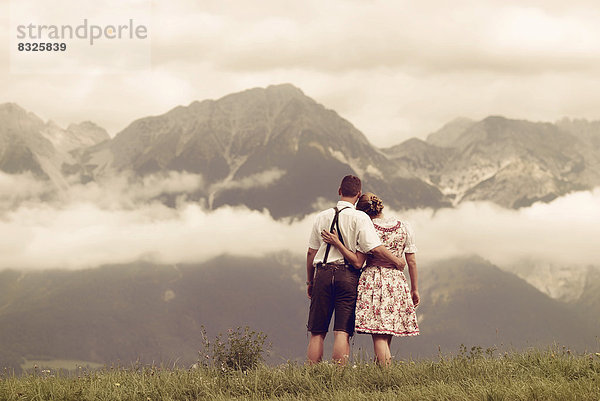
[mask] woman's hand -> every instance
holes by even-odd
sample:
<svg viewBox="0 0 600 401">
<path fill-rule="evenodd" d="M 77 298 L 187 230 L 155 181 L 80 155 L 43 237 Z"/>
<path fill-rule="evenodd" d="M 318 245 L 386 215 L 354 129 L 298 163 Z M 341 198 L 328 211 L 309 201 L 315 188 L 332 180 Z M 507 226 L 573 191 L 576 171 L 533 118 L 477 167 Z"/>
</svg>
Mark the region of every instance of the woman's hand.
<svg viewBox="0 0 600 401">
<path fill-rule="evenodd" d="M 333 230 L 333 232 L 326 231 L 328 230 L 324 230 L 321 232 L 321 236 L 324 242 L 331 244 L 337 247 L 338 247 L 342 245 L 335 230 Z"/>
<path fill-rule="evenodd" d="M 414 306 L 416 307 L 419 305 L 420 301 L 420 295 L 418 290 L 411 290 L 411 296 Z"/>
<path fill-rule="evenodd" d="M 336 231 L 330 232 L 326 230 L 321 231 L 321 236 L 324 242 L 332 245 L 341 253 L 344 258 L 345 262 L 352 264 L 355 268 L 360 269 L 364 263 L 366 255 L 361 252 L 357 251 L 350 251 L 340 240 Z"/>
</svg>

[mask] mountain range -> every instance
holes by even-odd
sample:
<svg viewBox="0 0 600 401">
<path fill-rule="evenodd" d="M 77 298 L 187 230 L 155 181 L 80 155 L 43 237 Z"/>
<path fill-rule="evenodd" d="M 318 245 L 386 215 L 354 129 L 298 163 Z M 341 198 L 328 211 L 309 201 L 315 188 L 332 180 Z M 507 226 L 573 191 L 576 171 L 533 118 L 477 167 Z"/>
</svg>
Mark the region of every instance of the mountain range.
<svg viewBox="0 0 600 401">
<path fill-rule="evenodd" d="M 102 128 L 88 122 L 62 129 L 51 122 L 45 122 L 14 104 L 0 105 L 0 170 L 10 173 L 30 172 L 36 176 L 51 180 L 61 189 L 71 182 L 84 182 L 126 172 L 136 177 L 179 171 L 201 174 L 204 186 L 188 197 L 193 200 L 204 199 L 211 209 L 225 205 L 245 205 L 252 209 L 267 210 L 276 218 L 299 216 L 309 213 L 336 199 L 340 177 L 351 173 L 363 178 L 365 189 L 377 193 L 394 208 L 449 207 L 465 201 L 488 200 L 508 208 L 519 208 L 540 201 L 548 201 L 572 191 L 590 189 L 600 184 L 600 122 L 564 119 L 555 124 L 524 121 L 492 116 L 476 122 L 461 117 L 447 124 L 424 141 L 415 137 L 390 148 L 380 149 L 372 145 L 364 134 L 335 112 L 318 103 L 289 83 L 235 93 L 216 100 L 195 101 L 187 106 L 178 106 L 162 115 L 140 118 L 110 138 Z"/>
<path fill-rule="evenodd" d="M 30 173 L 39 178 L 51 180 L 58 188 L 66 188 L 68 185 L 64 168 L 70 163 L 75 163 L 74 153 L 79 150 L 110 139 L 106 131 L 89 121 L 78 124 L 71 124 L 67 129 L 63 129 L 51 121 L 45 122 L 34 114 L 13 103 L 0 104 L 0 170 L 10 174 Z"/>
<path fill-rule="evenodd" d="M 269 362 L 274 363 L 303 359 L 307 342 L 305 327 L 308 307 L 303 278 L 303 260 L 286 252 L 261 258 L 221 257 L 199 264 L 158 265 L 142 262 L 75 271 L 0 272 L 0 367 L 7 366 L 19 371 L 26 361 L 34 361 L 75 360 L 98 364 L 139 362 L 186 366 L 195 362 L 201 349 L 201 327 L 206 326 L 210 338 L 228 329 L 246 325 L 267 334 L 272 346 Z M 394 340 L 394 354 L 398 357 L 435 357 L 441 349 L 445 354 L 457 352 L 460 345 L 489 347 L 496 346 L 502 351 L 533 346 L 551 346 L 556 343 L 578 351 L 598 351 L 599 321 L 581 313 L 600 304 L 597 287 L 575 304 L 554 300 L 514 275 L 503 271 L 477 256 L 437 262 L 420 268 L 422 305 L 417 309 L 421 336 Z M 352 343 L 356 354 L 363 350 L 372 355 L 370 337 L 359 334 Z"/>
<path fill-rule="evenodd" d="M 400 164 L 406 166 L 422 180 L 436 186 L 455 203 L 466 201 L 489 200 L 506 207 L 517 208 L 530 205 L 537 201 L 548 201 L 572 191 L 594 188 L 600 181 L 600 131 L 596 130 L 597 124 L 580 121 L 563 120 L 556 124 L 513 120 L 497 116 L 490 116 L 478 122 L 460 118 L 448 123 L 438 131 L 429 135 L 426 141 L 412 139 L 386 150 L 387 154 Z"/>
</svg>

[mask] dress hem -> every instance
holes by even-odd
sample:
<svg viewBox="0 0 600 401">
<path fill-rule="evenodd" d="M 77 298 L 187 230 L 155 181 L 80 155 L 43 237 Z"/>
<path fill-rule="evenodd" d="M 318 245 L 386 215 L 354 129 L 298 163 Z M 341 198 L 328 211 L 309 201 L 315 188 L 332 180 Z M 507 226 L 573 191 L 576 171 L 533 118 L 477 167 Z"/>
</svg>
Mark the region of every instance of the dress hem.
<svg viewBox="0 0 600 401">
<path fill-rule="evenodd" d="M 355 329 L 356 333 L 361 334 L 385 334 L 402 337 L 409 336 L 416 336 L 420 334 L 420 330 L 413 331 L 397 332 L 390 330 L 379 330 L 364 328 L 360 328 L 356 327 Z"/>
</svg>

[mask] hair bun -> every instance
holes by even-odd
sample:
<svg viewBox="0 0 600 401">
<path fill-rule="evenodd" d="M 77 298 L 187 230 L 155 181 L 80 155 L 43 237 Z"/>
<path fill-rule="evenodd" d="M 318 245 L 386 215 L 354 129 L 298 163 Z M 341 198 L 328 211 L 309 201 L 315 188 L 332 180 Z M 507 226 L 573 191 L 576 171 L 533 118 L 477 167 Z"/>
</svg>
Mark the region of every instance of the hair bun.
<svg viewBox="0 0 600 401">
<path fill-rule="evenodd" d="M 370 208 L 375 214 L 379 214 L 383 209 L 383 202 L 377 196 L 373 196 L 369 202 L 371 206 Z"/>
<path fill-rule="evenodd" d="M 371 193 L 367 201 L 367 199 L 360 200 L 357 205 L 357 208 L 368 214 L 368 215 L 372 217 L 376 216 L 381 213 L 384 207 L 382 200 L 375 195 Z"/>
</svg>

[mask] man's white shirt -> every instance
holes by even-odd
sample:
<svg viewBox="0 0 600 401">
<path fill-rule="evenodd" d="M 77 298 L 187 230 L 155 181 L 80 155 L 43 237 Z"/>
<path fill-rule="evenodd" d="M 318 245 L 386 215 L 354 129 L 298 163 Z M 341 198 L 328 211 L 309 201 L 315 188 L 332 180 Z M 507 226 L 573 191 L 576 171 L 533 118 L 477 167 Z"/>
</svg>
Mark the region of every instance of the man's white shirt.
<svg viewBox="0 0 600 401">
<path fill-rule="evenodd" d="M 340 212 L 338 218 L 339 226 L 345 246 L 352 252 L 359 251 L 366 254 L 373 249 L 382 244 L 370 218 L 366 213 L 355 209 L 354 205 L 345 201 L 338 201 L 337 206 L 338 210 L 348 207 Z M 318 250 L 314 260 L 314 264 L 318 263 L 323 261 L 327 245 L 321 238 L 321 230 L 330 230 L 335 213 L 334 209 L 330 208 L 319 213 L 315 219 L 308 244 L 309 248 Z M 332 245 L 326 262 L 343 262 L 343 255 Z"/>
</svg>

